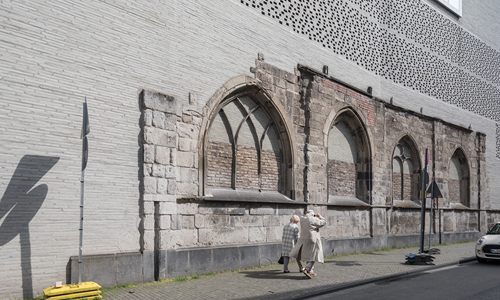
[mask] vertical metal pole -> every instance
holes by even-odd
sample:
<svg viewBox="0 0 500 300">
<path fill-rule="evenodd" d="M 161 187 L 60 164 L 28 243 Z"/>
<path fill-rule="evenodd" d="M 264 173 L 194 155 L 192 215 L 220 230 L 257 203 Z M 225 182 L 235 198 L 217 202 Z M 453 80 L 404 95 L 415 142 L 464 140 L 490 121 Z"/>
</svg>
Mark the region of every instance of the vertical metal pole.
<svg viewBox="0 0 500 300">
<path fill-rule="evenodd" d="M 425 209 L 426 205 L 425 200 L 425 183 L 424 181 L 425 171 L 423 168 L 422 173 L 422 187 L 421 206 L 421 225 L 420 248 L 420 254 L 424 253 L 423 252 L 424 239 L 425 223 Z"/>
<path fill-rule="evenodd" d="M 79 262 L 78 275 L 78 284 L 80 284 L 82 280 L 82 254 L 83 234 L 83 220 L 84 200 L 84 170 L 82 170 L 81 179 L 81 194 L 80 215 L 80 228 L 79 249 L 79 259 L 78 264 Z"/>
<path fill-rule="evenodd" d="M 433 219 L 433 210 L 434 198 L 431 198 L 431 203 L 430 220 L 429 237 L 429 250 L 431 247 L 431 237 L 432 233 Z"/>
<path fill-rule="evenodd" d="M 424 253 L 423 252 L 424 241 L 425 223 L 425 210 L 426 204 L 425 199 L 426 201 L 425 188 L 425 179 L 426 167 L 423 167 L 421 173 L 421 180 L 422 184 L 421 195 L 421 217 L 420 246 L 420 254 Z M 425 157 L 427 160 L 428 152 L 429 150 L 427 148 Z"/>
</svg>

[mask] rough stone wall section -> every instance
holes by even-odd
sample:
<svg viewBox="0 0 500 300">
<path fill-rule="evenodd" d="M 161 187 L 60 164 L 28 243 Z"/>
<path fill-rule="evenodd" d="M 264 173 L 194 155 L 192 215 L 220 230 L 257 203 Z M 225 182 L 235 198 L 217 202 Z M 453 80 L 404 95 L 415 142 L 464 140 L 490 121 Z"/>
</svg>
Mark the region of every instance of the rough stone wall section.
<svg viewBox="0 0 500 300">
<path fill-rule="evenodd" d="M 176 213 L 176 182 L 177 172 L 176 168 L 177 132 L 176 102 L 175 98 L 150 91 L 142 91 L 143 123 L 143 161 L 144 165 L 143 169 L 144 173 L 143 182 L 143 201 L 144 205 L 143 210 L 143 243 L 142 248 L 145 250 L 154 250 L 155 228 L 155 205 L 159 205 L 160 222 L 162 229 L 170 228 L 170 217 Z"/>
<path fill-rule="evenodd" d="M 371 102 L 369 98 L 357 92 L 340 85 L 327 79 L 323 79 L 323 85 L 327 87 L 331 88 L 339 92 L 343 93 L 356 99 L 356 105 L 366 111 L 367 117 L 369 122 L 368 123 L 369 126 L 374 127 L 375 125 L 375 106 Z"/>
</svg>

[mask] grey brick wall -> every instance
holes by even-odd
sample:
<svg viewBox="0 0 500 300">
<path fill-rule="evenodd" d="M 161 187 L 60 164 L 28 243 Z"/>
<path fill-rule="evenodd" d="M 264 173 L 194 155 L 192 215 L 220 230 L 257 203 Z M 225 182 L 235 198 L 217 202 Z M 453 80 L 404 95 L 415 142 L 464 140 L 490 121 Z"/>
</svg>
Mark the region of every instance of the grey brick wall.
<svg viewBox="0 0 500 300">
<path fill-rule="evenodd" d="M 2 171 L 0 178 L 0 227 L 9 217 L 24 218 L 30 213 L 5 204 L 12 199 L 28 199 L 35 195 L 39 205 L 24 232 L 0 235 L 0 278 L 4 278 L 0 293 L 5 298 L 37 295 L 42 289 L 67 278 L 69 257 L 78 254 L 78 244 L 82 102 L 88 97 L 91 131 L 89 137 L 89 161 L 85 176 L 84 253 L 88 255 L 136 251 L 149 247 L 140 241 L 148 240 L 154 229 L 153 214 L 143 215 L 143 209 L 151 213 L 152 196 L 141 206 L 141 192 L 152 185 L 140 186 L 140 178 L 146 173 L 161 173 L 164 169 L 143 166 L 141 143 L 141 114 L 138 98 L 141 90 L 146 89 L 173 96 L 177 104 L 172 116 L 180 120 L 174 148 L 170 149 L 159 148 L 143 157 L 165 166 L 165 177 L 155 187 L 190 195 L 198 193 L 197 165 L 197 140 L 204 105 L 225 82 L 239 75 L 253 75 L 250 71 L 258 52 L 266 53 L 266 61 L 291 75 L 298 63 L 319 69 L 329 64 L 330 75 L 362 89 L 373 86 L 373 95 L 402 107 L 464 126 L 485 133 L 485 169 L 491 188 L 480 191 L 483 197 L 490 200 L 484 208 L 500 208 L 500 185 L 494 184 L 500 180 L 500 160 L 496 158 L 498 134 L 494 121 L 465 110 L 471 108 L 452 101 L 444 103 L 358 65 L 355 61 L 333 52 L 327 52 L 322 45 L 236 0 L 194 1 L 137 1 L 133 2 L 105 1 L 1 1 L 0 82 L 0 167 Z M 499 44 L 494 35 L 499 8 L 483 4 L 465 4 L 463 18 L 456 23 L 477 36 L 478 41 L 497 49 Z M 29 165 L 37 169 L 48 158 L 58 161 L 33 185 L 43 187 L 30 191 L 11 184 L 18 165 L 27 157 L 37 156 Z M 286 104 L 299 98 L 299 87 L 282 78 L 276 85 L 271 84 L 299 133 L 304 123 L 304 107 Z M 171 216 L 178 208 L 169 197 L 160 206 L 163 226 L 168 227 Z M 172 238 L 192 243 L 194 229 L 184 229 Z M 266 232 L 266 240 L 279 239 L 279 226 L 272 226 Z M 300 199 L 304 174 L 297 174 L 294 179 Z M 375 214 L 375 232 L 382 227 L 383 213 Z M 311 169 L 321 178 L 321 163 Z M 381 193 L 373 196 L 379 203 L 386 202 Z M 296 135 L 297 144 L 303 145 L 304 134 Z M 499 83 L 487 83 L 494 88 L 489 91 L 495 94 Z M 192 217 L 180 220 L 191 227 Z M 297 159 L 298 167 L 304 165 L 303 156 Z M 157 127 L 161 119 L 150 115 Z M 22 288 L 22 284 L 32 284 L 32 289 Z M 279 76 L 261 74 L 271 80 Z M 298 145 L 296 153 L 304 153 L 304 149 Z M 359 235 L 366 235 L 366 229 L 360 229 Z M 255 231 L 255 239 L 264 239 Z M 355 6 L 364 16 L 368 13 Z M 31 172 L 22 165 L 24 174 Z M 165 239 L 165 245 L 176 243 Z M 320 192 L 312 198 L 322 198 Z"/>
</svg>

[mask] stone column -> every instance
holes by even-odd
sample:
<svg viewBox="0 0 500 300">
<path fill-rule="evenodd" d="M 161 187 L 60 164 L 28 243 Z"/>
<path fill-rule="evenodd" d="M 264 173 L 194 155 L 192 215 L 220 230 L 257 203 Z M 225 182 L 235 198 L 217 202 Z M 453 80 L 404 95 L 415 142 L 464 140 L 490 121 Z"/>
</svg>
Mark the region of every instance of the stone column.
<svg viewBox="0 0 500 300">
<path fill-rule="evenodd" d="M 177 129 L 176 102 L 173 97 L 150 91 L 143 91 L 141 95 L 143 139 L 143 180 L 142 184 L 143 190 L 143 250 L 157 252 L 161 247 L 161 238 L 160 231 L 170 229 L 171 219 L 176 213 L 176 163 Z"/>
</svg>

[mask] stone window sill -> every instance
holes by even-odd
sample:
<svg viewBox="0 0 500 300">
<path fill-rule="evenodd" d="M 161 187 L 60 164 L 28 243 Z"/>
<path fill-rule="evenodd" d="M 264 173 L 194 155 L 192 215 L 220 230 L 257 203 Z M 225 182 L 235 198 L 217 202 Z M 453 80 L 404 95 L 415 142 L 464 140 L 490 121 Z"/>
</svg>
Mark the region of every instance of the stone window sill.
<svg viewBox="0 0 500 300">
<path fill-rule="evenodd" d="M 355 207 L 370 207 L 372 206 L 363 201 L 353 196 L 335 196 L 329 195 L 328 199 L 329 201 L 327 205 L 328 206 L 336 206 Z"/>
<path fill-rule="evenodd" d="M 416 208 L 421 209 L 421 205 L 411 200 L 393 200 L 393 205 L 391 206 L 398 208 Z"/>
<path fill-rule="evenodd" d="M 256 190 L 236 189 L 237 190 L 229 189 L 211 189 L 210 194 L 203 197 L 203 201 L 235 202 L 258 203 L 263 203 L 286 204 L 295 204 L 306 205 L 307 203 L 300 201 L 295 201 L 284 195 L 276 191 L 260 191 Z"/>
<path fill-rule="evenodd" d="M 462 210 L 470 210 L 470 208 L 460 203 L 450 203 L 449 206 L 451 209 Z"/>
</svg>

